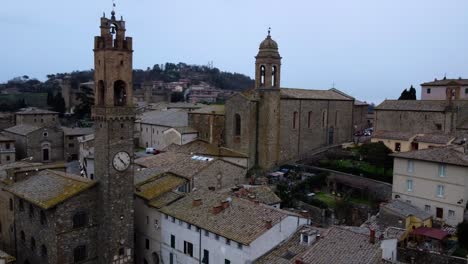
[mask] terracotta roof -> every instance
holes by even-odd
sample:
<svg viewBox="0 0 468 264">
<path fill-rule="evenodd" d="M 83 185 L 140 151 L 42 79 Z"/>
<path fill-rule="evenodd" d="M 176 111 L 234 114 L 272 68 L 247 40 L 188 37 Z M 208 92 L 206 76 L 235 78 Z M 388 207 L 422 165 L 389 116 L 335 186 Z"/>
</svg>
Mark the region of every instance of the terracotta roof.
<svg viewBox="0 0 468 264">
<path fill-rule="evenodd" d="M 151 200 L 158 197 L 163 194 L 174 190 L 187 182 L 187 180 L 181 177 L 171 173 L 165 173 L 158 175 L 136 185 L 135 188 L 136 189 L 135 194 L 140 197 L 146 200 Z"/>
<path fill-rule="evenodd" d="M 137 168 L 134 172 L 134 182 L 135 184 L 139 184 L 140 183 L 156 176 L 164 172 L 162 169 L 158 168 Z"/>
<path fill-rule="evenodd" d="M 374 264 L 381 260 L 381 256 L 380 243 L 370 244 L 368 235 L 361 234 L 336 226 L 330 228 L 329 232 L 322 237 L 302 254 L 298 258 L 302 259 L 304 263 L 317 264 Z"/>
<path fill-rule="evenodd" d="M 87 127 L 87 128 L 76 127 L 72 128 L 61 126 L 63 127 L 61 127 L 63 131 L 65 136 L 78 136 L 89 135 L 94 133 L 94 129 L 92 128 Z"/>
<path fill-rule="evenodd" d="M 315 90 L 301 89 L 281 88 L 280 90 L 281 94 L 281 98 L 296 99 L 305 99 L 328 100 L 350 100 L 348 101 L 354 100 L 349 97 L 335 91 L 331 90 Z"/>
<path fill-rule="evenodd" d="M 364 102 L 357 100 L 355 100 L 354 105 L 357 106 L 368 106 L 370 105 L 366 102 Z"/>
<path fill-rule="evenodd" d="M 96 182 L 82 177 L 51 170 L 43 170 L 36 175 L 30 177 L 23 181 L 15 183 L 14 185 L 6 189 L 7 191 L 40 207 L 44 209 L 49 209 L 82 192 L 96 185 Z"/>
<path fill-rule="evenodd" d="M 175 127 L 174 129 L 180 133 L 181 134 L 192 134 L 197 133 L 199 132 L 195 129 L 191 127 L 187 126 L 183 127 Z"/>
<path fill-rule="evenodd" d="M 172 192 L 167 192 L 151 200 L 148 204 L 153 207 L 159 209 L 170 204 L 179 199 L 185 196 L 184 195 L 184 194 L 176 192 L 170 191 Z"/>
<path fill-rule="evenodd" d="M 460 150 L 456 149 L 452 146 L 447 147 L 435 147 L 426 149 L 407 152 L 395 153 L 390 155 L 397 158 L 401 158 L 419 160 L 441 163 L 456 165 L 461 166 L 468 166 L 468 156 Z"/>
<path fill-rule="evenodd" d="M 382 139 L 401 140 L 410 140 L 411 138 L 416 136 L 416 134 L 411 132 L 388 131 L 383 130 L 378 130 L 380 131 L 375 131 L 375 132 L 372 137 L 378 139 Z"/>
<path fill-rule="evenodd" d="M 414 216 L 418 218 L 423 221 L 432 217 L 432 215 L 422 210 L 415 206 L 403 201 L 396 199 L 394 200 L 389 201 L 391 202 L 381 204 L 381 208 L 383 208 L 387 209 L 400 216 L 405 217 Z"/>
<path fill-rule="evenodd" d="M 235 197 L 229 197 L 230 195 L 213 192 L 205 192 L 195 191 L 176 201 L 160 209 L 161 212 L 229 239 L 245 245 L 248 245 L 254 241 L 260 236 L 269 230 L 266 225 L 266 221 L 271 221 L 273 227 L 288 216 L 288 212 Z M 228 198 L 232 199 L 228 207 L 217 214 L 213 214 L 213 207 L 220 205 L 222 201 L 226 201 Z M 193 200 L 202 198 L 201 206 L 193 206 Z"/>
<path fill-rule="evenodd" d="M 447 79 L 445 78 L 441 80 L 435 80 L 431 82 L 427 82 L 420 85 L 423 86 L 440 86 L 455 85 L 459 85 L 464 86 L 468 85 L 468 79 L 460 79 L 462 78 L 456 79 Z"/>
<path fill-rule="evenodd" d="M 325 231 L 324 229 L 307 226 L 302 226 L 289 238 L 259 258 L 253 263 L 258 264 L 285 264 L 294 263 L 295 257 L 299 255 L 304 253 L 310 246 L 306 244 L 300 242 L 301 237 L 301 233 L 314 231 L 322 235 Z"/>
<path fill-rule="evenodd" d="M 58 112 L 41 109 L 34 107 L 29 107 L 27 108 L 23 108 L 16 112 L 17 115 L 22 115 L 39 114 L 59 114 Z"/>
<path fill-rule="evenodd" d="M 186 111 L 184 111 L 173 109 L 175 110 L 167 110 L 159 111 L 161 110 L 146 112 L 141 115 L 140 123 L 147 124 L 156 125 L 168 127 L 183 127 L 188 125 L 188 115 Z"/>
<path fill-rule="evenodd" d="M 247 158 L 248 156 L 242 153 L 223 147 L 219 147 L 216 145 L 212 144 L 200 139 L 191 142 L 184 145 L 180 145 L 172 144 L 167 147 L 164 151 L 177 152 L 191 154 L 207 155 L 212 156 L 230 157 L 243 158 Z"/>
<path fill-rule="evenodd" d="M 141 158 L 135 160 L 135 164 L 139 165 L 146 168 L 157 168 L 165 172 L 172 172 L 176 174 L 184 177 L 190 179 L 196 174 L 204 168 L 208 166 L 213 160 L 211 159 L 207 160 L 203 160 L 193 159 L 194 156 L 189 154 L 184 153 L 168 152 L 164 152 L 157 155 Z"/>
<path fill-rule="evenodd" d="M 449 144 L 453 141 L 454 141 L 456 137 L 452 135 L 446 134 L 422 134 L 424 135 L 419 135 L 415 137 L 414 141 L 417 142 L 431 143 L 438 144 Z"/>
<path fill-rule="evenodd" d="M 375 110 L 384 110 L 407 111 L 430 111 L 443 112 L 448 108 L 449 104 L 447 101 L 443 100 L 386 100 L 379 105 L 375 107 Z"/>
<path fill-rule="evenodd" d="M 247 168 L 220 159 L 216 159 L 207 166 L 202 169 L 194 176 L 193 181 L 194 187 L 198 189 L 206 189 L 213 187 L 218 190 L 221 189 L 230 188 L 235 186 L 238 184 L 242 184 L 247 183 L 248 179 L 246 178 L 247 172 Z"/>
<path fill-rule="evenodd" d="M 7 179 L 7 170 L 21 168 L 32 167 L 42 165 L 42 163 L 34 163 L 21 161 L 17 161 L 15 162 L 3 165 L 0 166 L 0 182 L 7 184 L 13 183 L 11 180 Z"/>
<path fill-rule="evenodd" d="M 21 124 L 5 129 L 6 133 L 7 132 L 19 135 L 28 135 L 28 134 L 37 130 L 41 128 L 40 127 L 34 126 L 27 124 Z"/>
<path fill-rule="evenodd" d="M 412 233 L 412 234 L 417 235 L 419 235 L 427 237 L 434 238 L 438 240 L 442 240 L 449 235 L 448 232 L 444 231 L 440 229 L 431 228 L 427 227 L 418 227 L 420 228 L 416 228 Z"/>
<path fill-rule="evenodd" d="M 280 203 L 281 203 L 281 199 L 272 191 L 270 187 L 264 185 L 254 186 L 250 185 L 252 186 L 244 186 L 242 187 L 238 190 L 233 191 L 234 195 L 241 198 L 248 199 L 253 201 L 257 200 L 261 203 L 269 205 L 274 205 Z"/>
<path fill-rule="evenodd" d="M 189 112 L 189 114 L 209 114 L 224 115 L 225 113 L 225 106 L 223 105 L 211 105 Z"/>
</svg>

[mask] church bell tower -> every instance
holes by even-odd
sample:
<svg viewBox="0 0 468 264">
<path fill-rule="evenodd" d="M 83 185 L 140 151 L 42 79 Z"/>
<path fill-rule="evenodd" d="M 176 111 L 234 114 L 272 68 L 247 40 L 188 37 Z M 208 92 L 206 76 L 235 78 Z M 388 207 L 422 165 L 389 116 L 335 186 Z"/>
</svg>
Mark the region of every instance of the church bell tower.
<svg viewBox="0 0 468 264">
<path fill-rule="evenodd" d="M 125 22 L 122 18 L 118 20 L 115 16 L 115 11 L 112 11 L 110 18 L 102 17 L 100 27 L 101 35 L 95 37 L 94 50 L 95 70 L 94 74 L 95 88 L 95 104 L 92 111 L 92 117 L 95 123 L 95 179 L 99 184 L 98 208 L 99 216 L 98 247 L 98 258 L 97 263 L 103 264 L 124 263 L 133 263 L 134 247 L 134 215 L 133 196 L 134 192 L 133 177 L 133 164 L 134 156 L 133 133 L 135 114 L 133 106 L 132 65 L 132 39 L 125 36 Z"/>
<path fill-rule="evenodd" d="M 271 38 L 270 30 L 269 28 L 267 38 L 260 44 L 258 55 L 254 58 L 256 58 L 256 67 L 255 84 L 255 88 L 280 88 L 281 64 L 281 57 L 278 50 L 278 43 Z"/>
</svg>

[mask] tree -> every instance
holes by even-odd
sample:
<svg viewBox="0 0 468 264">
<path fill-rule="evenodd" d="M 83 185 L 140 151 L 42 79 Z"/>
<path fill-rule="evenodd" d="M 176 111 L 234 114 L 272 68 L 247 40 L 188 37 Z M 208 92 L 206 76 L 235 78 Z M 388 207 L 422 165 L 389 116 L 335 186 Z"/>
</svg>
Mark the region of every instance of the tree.
<svg viewBox="0 0 468 264">
<path fill-rule="evenodd" d="M 359 153 L 364 159 L 373 164 L 384 168 L 384 171 L 393 167 L 393 159 L 389 156 L 392 152 L 386 145 L 381 142 L 377 142 L 375 143 L 364 144 L 360 147 L 358 151 Z"/>
<path fill-rule="evenodd" d="M 468 250 L 468 221 L 465 220 L 457 225 L 457 232 L 458 242 L 460 246 Z"/>
<path fill-rule="evenodd" d="M 61 114 L 65 113 L 66 108 L 65 103 L 65 101 L 63 97 L 61 92 L 58 92 L 54 98 L 53 97 L 53 102 L 52 106 L 53 110 Z"/>
<path fill-rule="evenodd" d="M 401 94 L 398 100 L 416 100 L 416 90 L 412 85 L 409 90 L 405 89 Z"/>
<path fill-rule="evenodd" d="M 77 118 L 82 119 L 86 117 L 89 117 L 91 113 L 91 108 L 94 103 L 93 94 L 93 89 L 85 85 L 81 86 L 81 92 L 76 95 L 76 99 L 81 102 L 75 107 L 75 114 Z"/>
<path fill-rule="evenodd" d="M 181 92 L 173 92 L 171 95 L 171 102 L 183 102 L 184 100 L 184 94 Z"/>
</svg>

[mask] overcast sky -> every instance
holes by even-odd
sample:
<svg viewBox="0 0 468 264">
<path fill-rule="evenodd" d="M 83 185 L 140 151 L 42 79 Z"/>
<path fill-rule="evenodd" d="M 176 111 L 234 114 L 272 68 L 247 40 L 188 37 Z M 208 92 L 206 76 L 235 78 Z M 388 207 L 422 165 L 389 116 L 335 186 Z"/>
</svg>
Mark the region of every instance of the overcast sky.
<svg viewBox="0 0 468 264">
<path fill-rule="evenodd" d="M 117 0 L 117 15 L 123 15 L 127 23 L 127 35 L 134 37 L 134 68 L 142 68 L 166 62 L 185 62 L 191 64 L 206 64 L 211 61 L 222 70 L 242 73 L 254 77 L 254 60 L 259 44 L 266 36 L 268 27 L 272 26 L 272 36 L 278 42 L 283 60 L 281 86 L 292 88 L 325 89 L 335 86 L 359 99 L 377 103 L 387 98 L 397 98 L 403 89 L 413 84 L 417 88 L 419 96 L 420 83 L 445 76 L 451 78 L 468 77 L 468 1 L 463 0 L 230 0 Z M 25 74 L 43 80 L 46 74 L 91 69 L 93 65 L 93 37 L 99 33 L 99 19 L 104 10 L 109 16 L 112 6 L 112 0 L 15 0 L 3 2 L 0 11 L 0 82 Z"/>
</svg>

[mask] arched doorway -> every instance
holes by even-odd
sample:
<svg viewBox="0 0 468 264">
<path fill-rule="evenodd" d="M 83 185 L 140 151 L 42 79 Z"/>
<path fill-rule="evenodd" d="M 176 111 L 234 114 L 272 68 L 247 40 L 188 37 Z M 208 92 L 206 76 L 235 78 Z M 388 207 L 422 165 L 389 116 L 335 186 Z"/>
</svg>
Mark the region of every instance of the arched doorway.
<svg viewBox="0 0 468 264">
<path fill-rule="evenodd" d="M 47 162 L 51 161 L 51 147 L 50 143 L 43 143 L 41 147 L 42 160 L 43 162 Z"/>
</svg>

